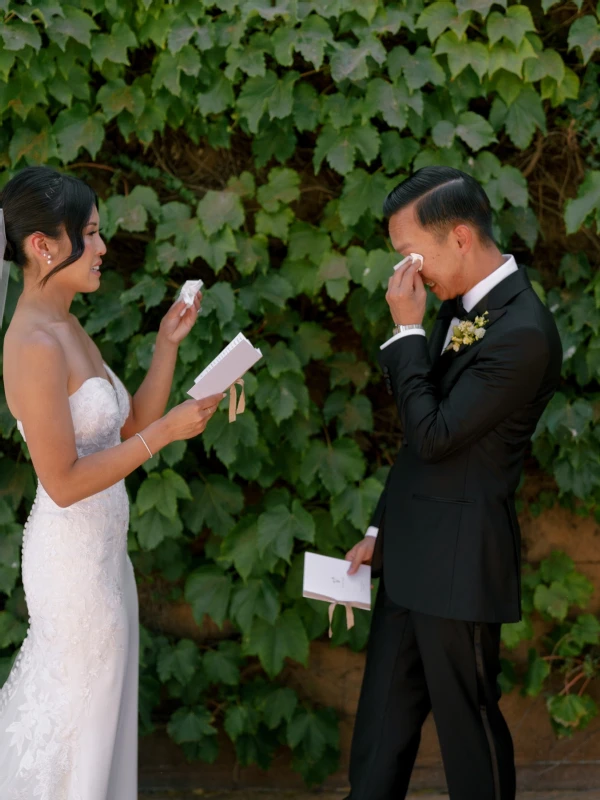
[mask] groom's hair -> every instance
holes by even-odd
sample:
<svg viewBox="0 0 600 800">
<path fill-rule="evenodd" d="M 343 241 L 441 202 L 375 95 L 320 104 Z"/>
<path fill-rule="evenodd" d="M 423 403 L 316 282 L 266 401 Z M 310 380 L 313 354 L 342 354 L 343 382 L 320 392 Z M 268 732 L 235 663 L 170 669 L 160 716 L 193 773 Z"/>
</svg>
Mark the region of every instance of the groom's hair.
<svg viewBox="0 0 600 800">
<path fill-rule="evenodd" d="M 469 224 L 475 228 L 483 244 L 494 244 L 491 207 L 488 197 L 479 183 L 472 177 L 458 169 L 442 166 L 428 166 L 418 170 L 410 177 L 399 184 L 389 193 L 384 202 L 383 209 L 385 217 L 389 219 L 393 214 L 414 203 L 416 216 L 422 227 L 431 229 L 440 236 L 445 236 L 450 228 L 460 223 Z"/>
</svg>

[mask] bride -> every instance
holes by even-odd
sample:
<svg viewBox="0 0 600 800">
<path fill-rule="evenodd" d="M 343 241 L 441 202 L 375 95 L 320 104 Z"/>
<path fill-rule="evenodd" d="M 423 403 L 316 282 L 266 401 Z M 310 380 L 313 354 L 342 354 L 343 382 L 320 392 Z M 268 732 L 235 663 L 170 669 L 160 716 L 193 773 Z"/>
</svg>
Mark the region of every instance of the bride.
<svg viewBox="0 0 600 800">
<path fill-rule="evenodd" d="M 95 292 L 100 286 L 105 245 L 100 234 L 96 195 L 84 182 L 42 166 L 24 169 L 7 183 L 0 196 L 5 225 L 6 257 L 23 270 L 24 288 L 4 340 L 3 373 L 7 404 L 28 447 L 38 480 L 36 496 L 24 531 L 22 569 L 29 616 L 29 632 L 0 696 L 0 799 L 5 800 L 137 800 L 138 607 L 135 580 L 126 548 L 129 510 L 124 478 L 168 443 L 201 434 L 224 395 L 183 402 L 163 416 L 170 392 L 179 343 L 190 331 L 197 318 L 201 295 L 187 311 L 182 301 L 175 302 L 160 323 L 151 367 L 133 399 L 69 308 L 76 293 Z"/>
</svg>

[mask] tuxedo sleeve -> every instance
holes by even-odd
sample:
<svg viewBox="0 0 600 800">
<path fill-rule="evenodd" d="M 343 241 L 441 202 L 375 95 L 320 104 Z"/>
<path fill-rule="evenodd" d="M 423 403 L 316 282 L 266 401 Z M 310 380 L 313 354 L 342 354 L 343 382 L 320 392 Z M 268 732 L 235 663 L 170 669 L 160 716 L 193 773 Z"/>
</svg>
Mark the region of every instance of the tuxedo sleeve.
<svg viewBox="0 0 600 800">
<path fill-rule="evenodd" d="M 409 446 L 424 462 L 435 463 L 490 431 L 502 420 L 534 398 L 541 384 L 550 357 L 546 338 L 539 328 L 515 328 L 498 337 L 475 344 L 480 350 L 476 358 L 463 372 L 447 397 L 441 398 L 430 377 L 431 367 L 426 340 L 422 337 L 406 337 L 391 344 L 378 356 L 383 368 L 391 382 L 401 420 Z M 460 358 L 462 355 L 447 354 L 443 358 Z"/>
<path fill-rule="evenodd" d="M 382 524 L 386 505 L 387 493 L 392 470 L 390 469 L 387 475 L 384 487 L 372 516 L 369 527 L 371 527 L 379 529 Z"/>
</svg>

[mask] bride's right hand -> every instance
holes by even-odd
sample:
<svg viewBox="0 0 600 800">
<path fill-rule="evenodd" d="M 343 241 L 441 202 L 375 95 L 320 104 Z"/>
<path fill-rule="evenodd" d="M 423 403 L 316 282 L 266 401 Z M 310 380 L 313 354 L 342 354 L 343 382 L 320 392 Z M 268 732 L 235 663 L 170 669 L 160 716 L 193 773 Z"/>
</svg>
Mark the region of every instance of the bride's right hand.
<svg viewBox="0 0 600 800">
<path fill-rule="evenodd" d="M 216 411 L 221 401 L 225 398 L 226 394 L 217 394 L 200 400 L 189 399 L 174 407 L 165 415 L 164 419 L 169 432 L 169 439 L 172 441 L 188 439 L 203 433 L 209 421 Z"/>
</svg>

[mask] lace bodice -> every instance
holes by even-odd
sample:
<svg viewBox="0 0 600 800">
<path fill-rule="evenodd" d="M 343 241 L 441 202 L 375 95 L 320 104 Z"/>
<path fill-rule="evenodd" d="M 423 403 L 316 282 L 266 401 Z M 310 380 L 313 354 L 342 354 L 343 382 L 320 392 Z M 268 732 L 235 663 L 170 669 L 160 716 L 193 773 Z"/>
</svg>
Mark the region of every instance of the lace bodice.
<svg viewBox="0 0 600 800">
<path fill-rule="evenodd" d="M 120 444 L 120 430 L 129 415 L 130 406 L 128 393 L 121 381 L 106 363 L 103 363 L 112 381 L 98 375 L 88 378 L 69 398 L 78 455 L 81 457 Z M 21 421 L 17 420 L 18 429 L 25 440 L 25 435 Z"/>
</svg>

